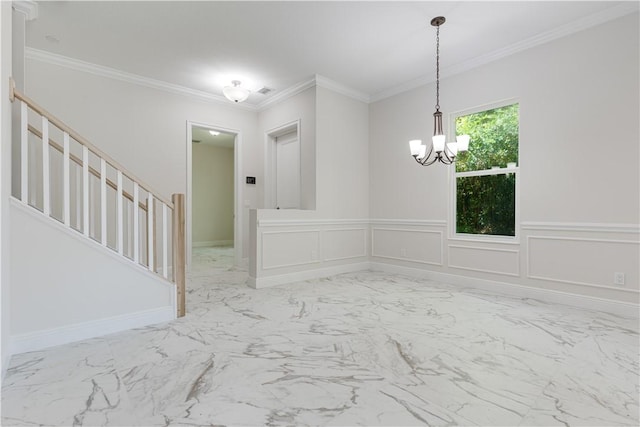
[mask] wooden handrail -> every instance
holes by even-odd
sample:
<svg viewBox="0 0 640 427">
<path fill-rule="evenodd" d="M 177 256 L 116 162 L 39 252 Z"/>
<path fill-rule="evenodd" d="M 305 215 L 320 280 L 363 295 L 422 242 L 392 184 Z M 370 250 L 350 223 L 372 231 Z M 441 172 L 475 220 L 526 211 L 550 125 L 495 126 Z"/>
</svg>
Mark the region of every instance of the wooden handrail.
<svg viewBox="0 0 640 427">
<path fill-rule="evenodd" d="M 138 184 L 142 188 L 151 193 L 158 199 L 173 209 L 173 204 L 170 200 L 163 197 L 160 193 L 156 191 L 139 179 L 116 161 L 91 143 L 63 122 L 20 91 L 15 88 L 13 81 L 10 85 L 10 98 L 12 101 L 16 98 L 24 102 L 34 111 L 42 116 L 46 117 L 48 121 L 67 134 L 76 141 L 85 146 L 92 152 L 104 160 L 113 167 L 120 171 L 127 177 Z"/>
<path fill-rule="evenodd" d="M 185 267 L 186 259 L 185 230 L 185 199 L 184 194 L 172 194 L 172 201 L 174 202 L 173 223 L 172 229 L 173 233 L 173 264 L 174 282 L 177 288 L 177 299 L 178 317 L 184 317 L 186 310 L 185 295 L 186 277 Z"/>
<path fill-rule="evenodd" d="M 49 138 L 49 144 L 55 149 L 61 153 L 65 152 L 64 151 L 63 147 L 53 140 L 54 139 Z M 31 125 L 28 125 L 28 130 L 35 135 L 41 139 L 42 139 L 42 132 L 37 129 Z M 71 160 L 81 167 L 82 167 L 82 160 L 78 157 L 70 153 L 69 156 Z M 89 173 L 90 173 L 97 178 L 100 179 L 100 172 L 89 166 Z M 107 178 L 106 179 L 106 184 L 117 192 L 117 186 L 114 182 Z M 127 192 L 123 190 L 123 196 L 132 202 L 134 201 L 133 196 Z M 146 204 L 139 202 L 139 207 L 146 211 L 147 209 Z"/>
</svg>

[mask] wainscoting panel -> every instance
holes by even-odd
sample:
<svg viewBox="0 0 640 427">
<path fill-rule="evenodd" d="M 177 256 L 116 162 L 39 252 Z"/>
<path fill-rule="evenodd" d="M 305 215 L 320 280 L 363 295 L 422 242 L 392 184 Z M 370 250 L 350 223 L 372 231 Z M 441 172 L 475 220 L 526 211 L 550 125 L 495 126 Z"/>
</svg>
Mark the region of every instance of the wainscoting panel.
<svg viewBox="0 0 640 427">
<path fill-rule="evenodd" d="M 449 245 L 449 267 L 459 269 L 489 273 L 510 276 L 519 276 L 519 250 L 457 245 Z"/>
<path fill-rule="evenodd" d="M 375 257 L 429 264 L 441 266 L 443 263 L 443 235 L 442 231 L 375 227 L 372 230 L 372 256 Z"/>
<path fill-rule="evenodd" d="M 447 238 L 447 222 L 409 219 L 320 219 L 296 217 L 286 218 L 291 212 L 267 212 L 254 219 L 253 244 L 255 267 L 250 269 L 249 285 L 258 288 L 365 269 L 370 265 L 410 272 L 423 276 L 466 286 L 485 281 L 519 292 L 560 296 L 569 302 L 578 297 L 590 301 L 611 301 L 636 308 L 640 297 L 640 227 L 634 224 L 548 223 L 522 223 L 520 239 L 516 241 L 499 241 Z M 624 273 L 625 285 L 614 285 L 614 273 Z"/>
<path fill-rule="evenodd" d="M 295 266 L 315 263 L 319 262 L 320 240 L 320 230 L 294 230 L 292 231 L 268 231 L 262 232 L 262 246 L 261 250 L 262 256 L 262 269 L 264 270 Z"/>
<path fill-rule="evenodd" d="M 595 238 L 544 236 L 528 236 L 527 241 L 528 250 L 527 263 L 527 277 L 531 278 L 579 285 L 603 287 L 612 287 L 617 289 L 638 290 L 639 277 L 638 266 L 640 258 L 640 245 L 638 241 Z M 625 277 L 625 285 L 614 285 L 613 281 L 615 272 L 624 273 Z"/>
<path fill-rule="evenodd" d="M 258 210 L 253 212 L 251 222 L 252 228 L 249 239 L 255 239 L 255 244 L 250 245 L 255 252 L 254 261 L 256 265 L 250 265 L 249 287 L 261 288 L 359 270 L 368 269 L 369 247 L 369 220 L 351 219 L 286 218 L 293 212 L 282 211 Z"/>
<path fill-rule="evenodd" d="M 352 229 L 329 229 L 322 232 L 323 261 L 334 261 L 354 258 L 367 257 L 366 236 L 366 228 Z"/>
</svg>

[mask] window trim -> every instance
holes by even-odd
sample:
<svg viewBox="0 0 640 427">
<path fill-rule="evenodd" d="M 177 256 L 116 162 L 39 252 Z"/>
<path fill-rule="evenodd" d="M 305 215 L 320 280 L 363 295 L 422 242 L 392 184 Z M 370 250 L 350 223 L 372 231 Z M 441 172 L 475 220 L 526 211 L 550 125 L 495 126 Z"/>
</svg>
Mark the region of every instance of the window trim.
<svg viewBox="0 0 640 427">
<path fill-rule="evenodd" d="M 454 141 L 456 136 L 456 120 L 458 117 L 503 107 L 515 104 L 519 104 L 518 125 L 518 159 L 517 166 L 513 168 L 488 169 L 478 171 L 456 172 L 455 164 L 450 168 L 449 177 L 449 240 L 492 243 L 515 244 L 520 244 L 520 195 L 521 137 L 521 110 L 522 104 L 519 98 L 509 98 L 459 111 L 455 111 L 448 114 L 448 136 L 447 140 Z M 456 226 L 457 212 L 456 207 L 457 185 L 457 177 L 498 175 L 508 173 L 515 173 L 515 213 L 514 236 L 460 233 L 456 233 Z"/>
</svg>

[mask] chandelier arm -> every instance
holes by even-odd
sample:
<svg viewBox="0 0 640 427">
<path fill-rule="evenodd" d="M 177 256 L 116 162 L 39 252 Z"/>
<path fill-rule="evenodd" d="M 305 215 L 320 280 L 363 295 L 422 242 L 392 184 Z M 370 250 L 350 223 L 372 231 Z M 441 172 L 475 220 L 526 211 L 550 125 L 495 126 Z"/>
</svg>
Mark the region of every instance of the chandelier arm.
<svg viewBox="0 0 640 427">
<path fill-rule="evenodd" d="M 440 157 L 439 156 L 437 153 L 436 156 L 434 158 L 427 162 L 428 161 L 430 156 L 426 157 L 425 158 L 423 162 L 421 162 L 422 166 L 429 166 L 433 164 L 438 161 Z"/>
<path fill-rule="evenodd" d="M 443 158 L 442 163 L 443 163 L 447 165 L 450 165 L 454 163 L 455 162 L 455 158 L 456 156 L 449 157 L 446 153 L 446 148 L 444 152 L 444 157 L 446 160 L 446 162 Z"/>
<path fill-rule="evenodd" d="M 419 159 L 417 155 L 414 155 L 412 156 L 416 162 L 423 166 L 425 166 L 425 164 L 429 158 L 431 156 L 427 156 L 421 159 Z M 429 164 L 431 164 L 430 162 Z"/>
<path fill-rule="evenodd" d="M 447 149 L 445 145 L 445 150 L 444 148 L 443 153 L 446 159 L 449 163 L 446 164 L 452 164 L 455 160 L 455 156 L 449 157 L 447 153 Z"/>
<path fill-rule="evenodd" d="M 429 151 L 425 156 L 420 163 L 424 166 L 425 164 L 430 158 L 433 153 L 433 145 L 431 145 Z"/>
</svg>

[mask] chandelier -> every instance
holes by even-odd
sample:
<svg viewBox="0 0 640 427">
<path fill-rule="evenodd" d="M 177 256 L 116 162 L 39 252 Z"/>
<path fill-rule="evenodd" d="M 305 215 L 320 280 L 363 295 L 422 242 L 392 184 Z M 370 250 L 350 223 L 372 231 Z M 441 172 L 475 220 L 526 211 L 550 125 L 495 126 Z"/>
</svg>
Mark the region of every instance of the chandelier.
<svg viewBox="0 0 640 427">
<path fill-rule="evenodd" d="M 436 110 L 434 114 L 434 131 L 432 139 L 432 143 L 427 154 L 427 146 L 420 140 L 413 140 L 409 141 L 411 154 L 418 163 L 423 166 L 428 166 L 438 161 L 446 165 L 450 165 L 454 162 L 458 152 L 467 151 L 470 137 L 467 135 L 462 135 L 458 136 L 456 142 L 445 143 L 446 138 L 443 131 L 442 120 L 442 114 L 439 109 L 439 79 L 440 75 L 439 60 L 439 36 L 440 26 L 444 24 L 446 20 L 444 17 L 440 16 L 431 19 L 431 25 L 436 27 L 436 41 L 437 45 L 436 54 Z"/>
</svg>

